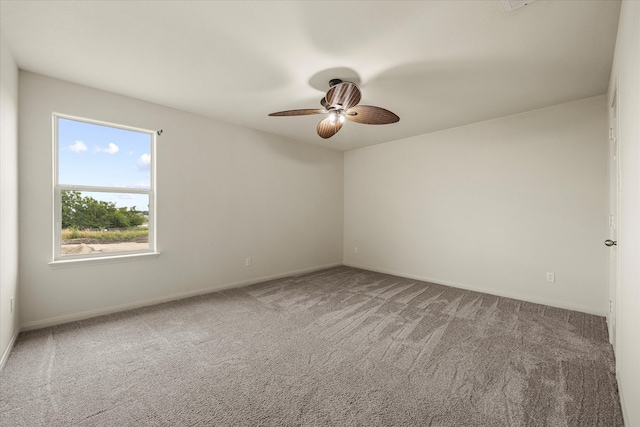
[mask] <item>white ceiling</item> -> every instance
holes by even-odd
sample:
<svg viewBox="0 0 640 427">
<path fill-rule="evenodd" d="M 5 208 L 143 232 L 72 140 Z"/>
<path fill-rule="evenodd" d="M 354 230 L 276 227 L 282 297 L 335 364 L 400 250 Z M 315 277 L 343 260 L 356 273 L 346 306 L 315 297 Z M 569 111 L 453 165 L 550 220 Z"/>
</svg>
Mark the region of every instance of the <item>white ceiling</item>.
<svg viewBox="0 0 640 427">
<path fill-rule="evenodd" d="M 313 144 L 344 150 L 390 141 L 606 93 L 612 61 L 620 4 L 617 0 L 581 1 L 539 0 L 508 13 L 499 1 L 261 1 L 0 1 L 0 27 L 19 68 L 246 126 Z M 362 91 L 362 104 L 385 107 L 401 117 L 397 124 L 375 126 L 347 122 L 337 135 L 324 141 L 316 133 L 316 125 L 323 116 L 267 117 L 270 112 L 300 108 L 318 108 L 332 78 L 355 78 Z"/>
</svg>

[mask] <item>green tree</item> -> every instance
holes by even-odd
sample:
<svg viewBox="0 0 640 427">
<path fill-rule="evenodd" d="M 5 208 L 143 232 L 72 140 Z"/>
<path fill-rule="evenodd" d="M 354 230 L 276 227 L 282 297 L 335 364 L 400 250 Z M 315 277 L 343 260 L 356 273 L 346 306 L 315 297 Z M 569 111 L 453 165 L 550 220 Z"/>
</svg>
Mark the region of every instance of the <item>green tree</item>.
<svg viewBox="0 0 640 427">
<path fill-rule="evenodd" d="M 128 228 L 142 225 L 145 220 L 144 212 L 137 211 L 135 207 L 131 208 L 122 207 L 117 209 L 115 202 L 100 201 L 88 196 L 82 196 L 81 192 L 75 191 L 63 190 L 61 195 L 62 207 L 62 228 L 88 229 L 91 228 L 105 229 L 112 228 Z"/>
</svg>

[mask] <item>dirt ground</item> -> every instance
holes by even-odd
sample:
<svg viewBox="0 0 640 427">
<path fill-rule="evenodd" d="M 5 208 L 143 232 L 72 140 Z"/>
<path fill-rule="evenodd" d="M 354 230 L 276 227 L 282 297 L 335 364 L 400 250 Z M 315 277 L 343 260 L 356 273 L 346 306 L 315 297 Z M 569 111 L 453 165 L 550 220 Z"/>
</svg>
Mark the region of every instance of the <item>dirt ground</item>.
<svg viewBox="0 0 640 427">
<path fill-rule="evenodd" d="M 89 254 L 96 253 L 107 253 L 128 251 L 143 250 L 148 249 L 148 242 L 121 242 L 123 243 L 101 244 L 91 244 L 83 243 L 65 244 L 61 245 L 61 254 L 64 255 Z"/>
</svg>

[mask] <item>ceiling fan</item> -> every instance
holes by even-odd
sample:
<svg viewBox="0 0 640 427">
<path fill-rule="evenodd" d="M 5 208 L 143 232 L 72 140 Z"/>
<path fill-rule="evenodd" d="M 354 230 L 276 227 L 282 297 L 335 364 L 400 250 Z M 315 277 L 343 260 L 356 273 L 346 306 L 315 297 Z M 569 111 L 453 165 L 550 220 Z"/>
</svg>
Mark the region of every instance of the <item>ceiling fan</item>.
<svg viewBox="0 0 640 427">
<path fill-rule="evenodd" d="M 361 92 L 356 84 L 338 79 L 332 79 L 329 83 L 330 88 L 320 103 L 325 108 L 319 109 L 305 109 L 282 111 L 269 114 L 269 116 L 294 116 L 320 114 L 330 114 L 327 118 L 320 121 L 317 127 L 317 132 L 320 137 L 326 139 L 336 134 L 341 128 L 346 119 L 355 122 L 365 124 L 388 124 L 397 122 L 401 119 L 392 112 L 381 107 L 362 105 L 358 105 L 361 99 Z"/>
</svg>

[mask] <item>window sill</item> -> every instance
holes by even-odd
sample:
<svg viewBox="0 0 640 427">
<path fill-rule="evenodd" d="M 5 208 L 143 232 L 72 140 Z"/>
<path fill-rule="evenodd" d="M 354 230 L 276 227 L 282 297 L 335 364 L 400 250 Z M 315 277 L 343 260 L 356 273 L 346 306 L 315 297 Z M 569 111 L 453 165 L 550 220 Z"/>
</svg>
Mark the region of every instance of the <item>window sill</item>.
<svg viewBox="0 0 640 427">
<path fill-rule="evenodd" d="M 59 259 L 48 263 L 51 268 L 71 268 L 120 263 L 141 261 L 155 259 L 159 258 L 160 252 L 146 252 L 144 253 L 122 254 L 116 254 L 108 256 L 85 258 Z"/>
</svg>

